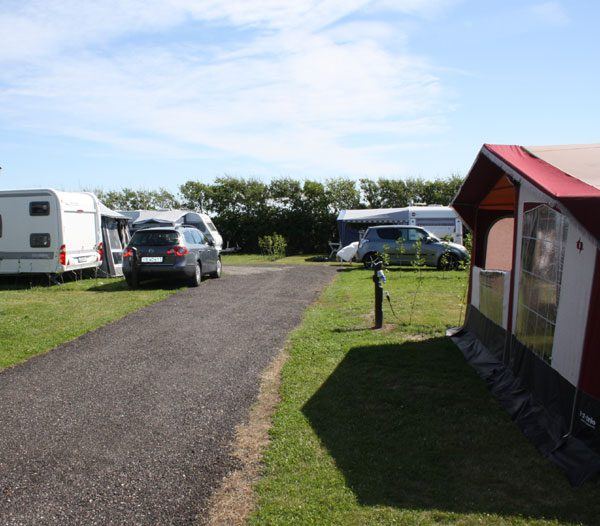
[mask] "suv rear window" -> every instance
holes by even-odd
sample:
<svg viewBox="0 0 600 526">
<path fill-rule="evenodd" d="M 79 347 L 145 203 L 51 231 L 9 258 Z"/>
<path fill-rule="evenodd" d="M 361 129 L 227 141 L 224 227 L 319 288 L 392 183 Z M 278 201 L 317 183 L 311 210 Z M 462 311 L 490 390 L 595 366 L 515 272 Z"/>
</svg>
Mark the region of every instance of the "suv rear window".
<svg viewBox="0 0 600 526">
<path fill-rule="evenodd" d="M 179 243 L 179 233 L 176 231 L 137 231 L 134 235 L 130 244 L 137 246 L 161 246 L 174 245 Z"/>
<path fill-rule="evenodd" d="M 394 228 L 378 228 L 377 231 L 378 237 L 381 239 L 390 240 L 394 241 L 401 237 L 401 233 L 400 229 Z"/>
</svg>

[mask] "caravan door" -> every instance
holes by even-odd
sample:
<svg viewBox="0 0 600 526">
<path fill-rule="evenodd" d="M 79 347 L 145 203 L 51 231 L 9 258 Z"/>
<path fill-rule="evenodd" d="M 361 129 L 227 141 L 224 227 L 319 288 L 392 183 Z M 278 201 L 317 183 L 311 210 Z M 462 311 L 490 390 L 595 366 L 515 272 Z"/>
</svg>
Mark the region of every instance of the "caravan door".
<svg viewBox="0 0 600 526">
<path fill-rule="evenodd" d="M 123 239 L 124 227 L 121 227 L 120 223 L 117 219 L 110 217 L 102 217 L 102 228 L 104 247 L 104 259 L 102 269 L 111 276 L 122 276 L 123 254 L 125 244 Z"/>
<path fill-rule="evenodd" d="M 62 244 L 65 248 L 66 254 L 66 265 L 63 270 L 74 270 L 97 267 L 101 264 L 98 248 L 101 241 L 100 224 L 100 216 L 93 196 L 86 193 L 79 193 L 57 192 L 61 205 Z"/>
</svg>

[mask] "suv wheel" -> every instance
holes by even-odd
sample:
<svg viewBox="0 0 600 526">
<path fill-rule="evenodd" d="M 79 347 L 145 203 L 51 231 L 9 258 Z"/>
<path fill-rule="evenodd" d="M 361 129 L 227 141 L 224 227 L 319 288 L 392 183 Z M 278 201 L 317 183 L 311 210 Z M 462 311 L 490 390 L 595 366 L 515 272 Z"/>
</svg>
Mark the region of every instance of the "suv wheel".
<svg viewBox="0 0 600 526">
<path fill-rule="evenodd" d="M 190 283 L 189 283 L 191 287 L 197 287 L 201 284 L 202 278 L 202 270 L 200 262 L 197 262 L 194 274 L 190 280 Z"/>
<path fill-rule="evenodd" d="M 221 258 L 219 257 L 217 262 L 217 266 L 216 271 L 211 274 L 211 277 L 215 278 L 219 278 L 221 277 L 222 269 L 222 265 Z"/>
<path fill-rule="evenodd" d="M 381 255 L 377 253 L 373 252 L 372 252 L 365 255 L 362 260 L 363 264 L 366 269 L 373 269 L 374 267 L 377 263 L 381 263 L 383 261 Z"/>
</svg>

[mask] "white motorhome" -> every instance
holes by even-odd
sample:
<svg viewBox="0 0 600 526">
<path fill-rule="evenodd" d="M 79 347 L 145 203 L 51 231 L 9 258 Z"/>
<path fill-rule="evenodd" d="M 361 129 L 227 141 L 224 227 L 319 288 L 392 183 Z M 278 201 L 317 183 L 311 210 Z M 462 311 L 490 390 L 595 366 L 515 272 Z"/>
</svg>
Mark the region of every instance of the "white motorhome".
<svg viewBox="0 0 600 526">
<path fill-rule="evenodd" d="M 0 191 L 0 275 L 31 274 L 58 274 L 69 271 L 100 267 L 102 249 L 101 218 L 96 197 L 92 194 L 84 192 L 63 192 L 50 189 L 36 189 L 32 190 L 22 190 Z"/>
<path fill-rule="evenodd" d="M 204 213 L 185 210 L 123 210 L 118 212 L 130 219 L 130 229 L 131 233 L 142 228 L 147 228 L 157 226 L 173 226 L 185 224 L 193 226 L 197 228 L 210 240 L 214 242 L 216 248 L 221 249 L 223 245 L 223 239 L 209 216 Z"/>
</svg>

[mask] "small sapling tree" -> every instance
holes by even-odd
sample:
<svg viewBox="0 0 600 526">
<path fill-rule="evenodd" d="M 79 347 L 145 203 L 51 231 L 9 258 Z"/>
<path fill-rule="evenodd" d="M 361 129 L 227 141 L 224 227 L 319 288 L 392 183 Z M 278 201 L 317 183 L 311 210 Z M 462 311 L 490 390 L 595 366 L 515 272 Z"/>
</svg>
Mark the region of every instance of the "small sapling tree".
<svg viewBox="0 0 600 526">
<path fill-rule="evenodd" d="M 287 243 L 284 237 L 280 234 L 274 233 L 274 234 L 263 236 L 259 238 L 258 243 L 262 254 L 272 261 L 274 261 L 285 257 L 286 253 Z"/>
</svg>

